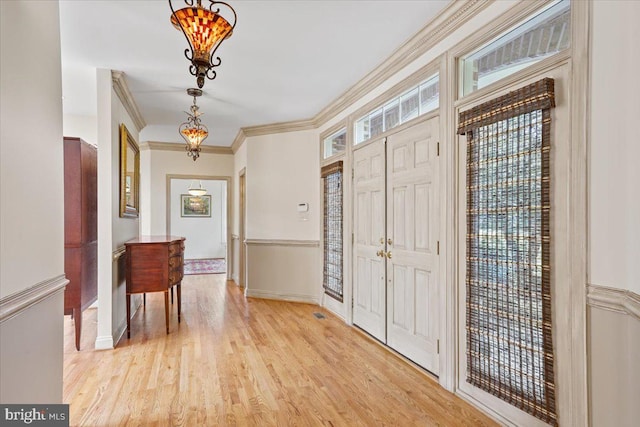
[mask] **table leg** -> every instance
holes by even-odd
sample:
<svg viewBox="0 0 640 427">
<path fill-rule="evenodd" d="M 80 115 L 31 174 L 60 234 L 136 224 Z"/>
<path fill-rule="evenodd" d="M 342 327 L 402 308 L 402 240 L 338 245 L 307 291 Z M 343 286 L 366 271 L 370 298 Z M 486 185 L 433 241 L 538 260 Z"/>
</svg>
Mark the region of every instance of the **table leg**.
<svg viewBox="0 0 640 427">
<path fill-rule="evenodd" d="M 127 328 L 127 337 L 129 340 L 130 336 L 130 300 L 131 298 L 129 293 L 127 293 L 126 296 L 126 308 Z"/>
<path fill-rule="evenodd" d="M 81 350 L 80 349 L 80 343 L 82 319 L 82 312 L 79 307 L 73 309 L 73 315 L 75 327 L 75 343 L 77 351 Z"/>
<path fill-rule="evenodd" d="M 169 305 L 168 290 L 164 290 L 165 310 L 165 317 L 166 329 L 166 333 L 169 334 Z"/>
<path fill-rule="evenodd" d="M 178 321 L 180 324 L 181 316 L 181 283 L 178 283 L 177 286 L 177 294 L 178 312 Z"/>
</svg>

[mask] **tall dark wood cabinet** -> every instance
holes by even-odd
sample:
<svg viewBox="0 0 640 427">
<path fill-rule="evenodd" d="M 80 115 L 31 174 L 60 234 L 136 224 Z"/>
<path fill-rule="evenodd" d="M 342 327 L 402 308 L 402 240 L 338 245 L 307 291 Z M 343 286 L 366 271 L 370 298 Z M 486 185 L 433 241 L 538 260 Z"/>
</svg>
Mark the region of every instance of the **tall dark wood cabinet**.
<svg viewBox="0 0 640 427">
<path fill-rule="evenodd" d="M 82 322 L 82 311 L 97 300 L 97 148 L 78 138 L 64 137 L 64 180 L 65 234 L 65 277 L 70 281 L 65 290 L 65 297 L 64 314 L 71 314 L 75 324 L 75 337 L 76 349 L 80 350 L 80 342 Z"/>
</svg>

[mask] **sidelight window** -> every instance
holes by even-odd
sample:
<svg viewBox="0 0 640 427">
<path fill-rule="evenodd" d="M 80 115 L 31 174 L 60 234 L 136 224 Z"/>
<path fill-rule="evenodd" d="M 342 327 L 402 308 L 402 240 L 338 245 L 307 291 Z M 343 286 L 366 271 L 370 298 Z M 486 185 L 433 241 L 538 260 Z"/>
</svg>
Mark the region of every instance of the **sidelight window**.
<svg viewBox="0 0 640 427">
<path fill-rule="evenodd" d="M 343 298 L 343 188 L 343 162 L 339 161 L 322 168 L 321 175 L 323 180 L 324 198 L 323 225 L 323 285 L 326 294 L 342 302 Z"/>
<path fill-rule="evenodd" d="M 555 395 L 551 308 L 550 257 L 551 236 L 550 231 L 550 152 L 551 110 L 554 106 L 554 80 L 548 78 L 460 113 L 458 133 L 467 135 L 466 190 L 467 194 L 466 293 L 467 381 L 552 425 L 557 425 Z"/>
</svg>

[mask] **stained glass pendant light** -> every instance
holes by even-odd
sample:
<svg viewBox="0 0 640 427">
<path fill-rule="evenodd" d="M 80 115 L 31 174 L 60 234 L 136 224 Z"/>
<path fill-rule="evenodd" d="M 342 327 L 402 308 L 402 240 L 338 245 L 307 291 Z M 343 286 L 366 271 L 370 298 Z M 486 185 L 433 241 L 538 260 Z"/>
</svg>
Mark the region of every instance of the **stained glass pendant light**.
<svg viewBox="0 0 640 427">
<path fill-rule="evenodd" d="M 199 108 L 196 104 L 196 98 L 202 95 L 202 89 L 190 88 L 186 92 L 191 96 L 193 96 L 193 104 L 190 109 L 190 113 L 186 112 L 187 116 L 187 121 L 181 124 L 178 131 L 186 142 L 186 149 L 188 156 L 193 158 L 194 162 L 199 157 L 202 142 L 208 137 L 208 130 L 206 126 L 201 123 L 200 117 L 203 113 L 199 112 Z"/>
<path fill-rule="evenodd" d="M 176 28 L 182 31 L 189 44 L 189 48 L 185 49 L 185 55 L 191 63 L 189 70 L 191 74 L 197 77 L 197 86 L 202 89 L 206 77 L 211 80 L 215 79 L 216 75 L 214 68 L 221 64 L 220 56 L 215 56 L 216 51 L 223 41 L 231 36 L 236 23 L 237 17 L 235 10 L 228 4 L 224 2 L 209 0 L 204 0 L 209 6 L 202 6 L 202 0 L 196 0 L 194 6 L 194 0 L 184 0 L 187 6 L 181 9 L 175 10 L 171 0 L 168 1 L 172 12 L 171 21 Z M 221 6 L 225 9 L 227 16 L 233 16 L 232 23 L 221 15 Z"/>
</svg>

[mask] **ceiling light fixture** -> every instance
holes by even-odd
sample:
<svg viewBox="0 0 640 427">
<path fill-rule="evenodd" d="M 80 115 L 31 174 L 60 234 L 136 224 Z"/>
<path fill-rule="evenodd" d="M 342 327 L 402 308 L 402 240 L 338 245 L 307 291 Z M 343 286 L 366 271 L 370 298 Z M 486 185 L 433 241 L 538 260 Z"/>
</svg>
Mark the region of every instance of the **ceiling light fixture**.
<svg viewBox="0 0 640 427">
<path fill-rule="evenodd" d="M 179 132 L 186 142 L 186 149 L 188 156 L 193 158 L 194 162 L 199 157 L 202 142 L 208 137 L 208 130 L 206 126 L 201 123 L 200 117 L 203 113 L 199 112 L 199 108 L 196 104 L 196 98 L 202 95 L 202 89 L 190 88 L 186 92 L 191 96 L 193 96 L 193 104 L 190 108 L 191 113 L 185 112 L 188 117 L 187 121 L 181 124 L 179 128 Z"/>
<path fill-rule="evenodd" d="M 185 49 L 185 56 L 191 63 L 189 70 L 191 74 L 197 77 L 197 84 L 199 88 L 203 88 L 205 76 L 212 81 L 217 76 L 214 68 L 222 64 L 219 56 L 214 58 L 215 52 L 223 41 L 231 36 L 236 24 L 237 16 L 235 11 L 228 3 L 210 0 L 205 0 L 210 3 L 208 7 L 202 7 L 202 0 L 196 0 L 194 7 L 194 0 L 184 0 L 188 7 L 175 10 L 172 4 L 172 0 L 168 0 L 172 12 L 171 23 L 178 29 L 182 31 L 189 44 L 189 48 Z M 220 14 L 220 8 L 216 5 L 222 5 L 229 9 L 233 15 L 233 22 L 231 23 Z"/>
<path fill-rule="evenodd" d="M 202 183 L 203 182 L 199 181 L 199 187 L 194 189 L 193 185 L 194 181 L 193 180 L 188 190 L 188 193 L 193 196 L 201 196 L 206 194 L 207 190 L 202 187 Z"/>
</svg>

